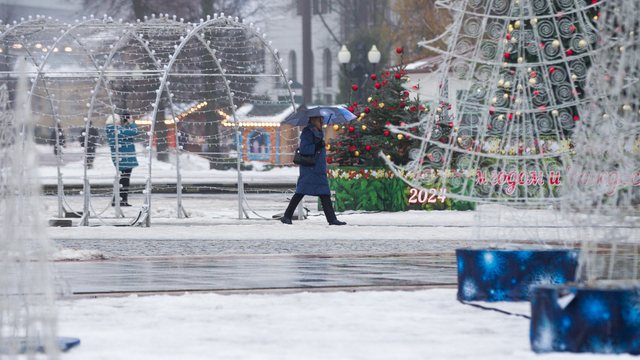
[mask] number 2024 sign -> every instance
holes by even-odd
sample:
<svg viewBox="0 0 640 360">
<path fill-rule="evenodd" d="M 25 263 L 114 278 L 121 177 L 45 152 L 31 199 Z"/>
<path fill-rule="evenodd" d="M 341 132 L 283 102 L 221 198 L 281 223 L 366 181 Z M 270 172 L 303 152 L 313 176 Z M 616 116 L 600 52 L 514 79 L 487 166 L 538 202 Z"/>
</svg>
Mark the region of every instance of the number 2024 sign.
<svg viewBox="0 0 640 360">
<path fill-rule="evenodd" d="M 437 189 L 435 188 L 425 189 L 409 188 L 410 196 L 408 200 L 408 204 L 414 204 L 418 203 L 422 204 L 427 203 L 435 203 L 439 201 L 444 204 L 446 200 L 446 196 L 447 188 L 441 188 Z"/>
</svg>

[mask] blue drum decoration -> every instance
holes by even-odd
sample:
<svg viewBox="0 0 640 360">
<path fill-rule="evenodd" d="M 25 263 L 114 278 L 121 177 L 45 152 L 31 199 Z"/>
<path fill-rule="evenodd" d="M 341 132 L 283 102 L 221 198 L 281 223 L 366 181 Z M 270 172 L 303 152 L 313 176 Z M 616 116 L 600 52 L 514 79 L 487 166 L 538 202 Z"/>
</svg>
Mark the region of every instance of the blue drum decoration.
<svg viewBox="0 0 640 360">
<path fill-rule="evenodd" d="M 532 285 L 541 284 L 562 284 L 574 281 L 578 257 L 578 250 L 508 250 L 486 249 L 457 249 L 456 253 L 458 269 L 458 300 L 465 301 L 529 301 Z"/>
<path fill-rule="evenodd" d="M 603 353 L 627 353 L 640 355 L 640 287 L 627 285 L 627 287 L 609 288 L 598 288 L 575 285 L 551 285 L 535 286 L 532 292 L 531 304 L 532 308 L 530 335 L 532 350 L 539 353 L 557 351 Z"/>
</svg>

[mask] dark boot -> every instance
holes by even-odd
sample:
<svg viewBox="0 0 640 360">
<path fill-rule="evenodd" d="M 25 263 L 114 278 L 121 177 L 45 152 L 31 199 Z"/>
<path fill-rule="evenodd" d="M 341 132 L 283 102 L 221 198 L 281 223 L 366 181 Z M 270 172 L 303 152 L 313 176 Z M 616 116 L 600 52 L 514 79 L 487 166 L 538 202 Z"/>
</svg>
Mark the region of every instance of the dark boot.
<svg viewBox="0 0 640 360">
<path fill-rule="evenodd" d="M 291 225 L 292 224 L 292 220 L 290 218 L 283 216 L 280 220 L 282 223 Z"/>
<path fill-rule="evenodd" d="M 329 222 L 329 225 L 338 225 L 338 226 L 342 225 L 346 225 L 348 223 L 341 221 L 340 221 L 336 219 L 334 220 Z"/>
</svg>

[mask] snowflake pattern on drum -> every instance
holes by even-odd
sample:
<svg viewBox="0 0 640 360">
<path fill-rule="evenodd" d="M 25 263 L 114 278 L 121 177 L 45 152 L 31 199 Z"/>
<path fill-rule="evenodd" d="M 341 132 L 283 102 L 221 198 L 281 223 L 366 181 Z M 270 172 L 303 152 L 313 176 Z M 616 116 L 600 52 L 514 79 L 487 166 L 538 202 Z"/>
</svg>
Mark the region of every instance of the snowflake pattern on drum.
<svg viewBox="0 0 640 360">
<path fill-rule="evenodd" d="M 436 97 L 424 99 L 435 104 L 417 124 L 394 127 L 390 130 L 421 140 L 423 156 L 403 165 L 386 162 L 399 173 L 419 174 L 434 167 L 446 170 L 462 170 L 471 180 L 456 193 L 449 193 L 449 197 L 482 202 L 546 203 L 560 200 L 565 192 L 559 190 L 562 180 L 556 182 L 550 169 L 560 169 L 563 179 L 574 151 L 573 134 L 577 124 L 583 117 L 585 98 L 586 75 L 598 46 L 597 15 L 601 5 L 609 0 L 587 3 L 582 0 L 466 0 L 460 1 L 442 0 L 437 3 L 451 12 L 454 21 L 443 36 L 448 47 L 443 49 L 430 40 L 421 42 L 421 46 L 444 57 L 439 68 L 440 89 Z M 506 172 L 506 164 L 516 162 L 511 185 L 490 172 Z M 525 167 L 543 178 L 534 182 L 515 178 Z M 449 121 L 442 120 L 442 104 L 451 105 Z M 411 186 L 422 187 L 416 178 L 404 178 Z M 461 88 L 450 89 L 453 78 Z M 468 157 L 466 161 L 456 161 L 461 156 Z M 421 129 L 419 135 L 410 129 Z"/>
<path fill-rule="evenodd" d="M 538 353 L 556 351 L 606 353 L 623 353 L 640 354 L 640 322 L 638 322 L 638 304 L 640 304 L 640 289 L 635 285 L 626 284 L 618 288 L 590 288 L 589 287 L 566 285 L 549 285 L 535 286 L 531 296 L 532 312 L 530 337 L 532 350 Z"/>
<path fill-rule="evenodd" d="M 466 301 L 527 301 L 530 296 L 532 286 L 540 284 L 562 284 L 575 279 L 575 274 L 578 258 L 578 250 L 487 250 L 457 249 L 456 253 L 458 268 L 458 299 Z"/>
</svg>

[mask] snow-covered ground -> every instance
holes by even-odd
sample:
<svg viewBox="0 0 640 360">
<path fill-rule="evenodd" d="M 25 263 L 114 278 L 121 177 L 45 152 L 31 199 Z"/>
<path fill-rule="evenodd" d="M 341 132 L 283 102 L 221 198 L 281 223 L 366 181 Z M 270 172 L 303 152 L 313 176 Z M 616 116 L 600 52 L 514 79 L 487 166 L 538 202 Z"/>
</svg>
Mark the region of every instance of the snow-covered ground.
<svg viewBox="0 0 640 360">
<path fill-rule="evenodd" d="M 68 298 L 58 301 L 59 335 L 80 337 L 81 345 L 64 354 L 63 359 L 403 359 L 539 359 L 601 358 L 597 355 L 551 354 L 539 356 L 530 351 L 529 323 L 526 319 L 478 309 L 457 303 L 455 289 L 431 289 L 415 291 L 357 291 L 221 294 L 207 293 L 122 297 Z M 344 253 L 357 254 L 407 253 L 425 251 L 451 251 L 456 247 L 485 246 L 497 243 L 545 240 L 572 243 L 569 225 L 550 209 L 524 210 L 491 205 L 480 206 L 477 212 L 450 211 L 387 213 L 347 212 L 338 216 L 349 224 L 341 227 L 328 226 L 313 197 L 304 200 L 311 212 L 308 219 L 288 226 L 270 218 L 273 214 L 284 212 L 289 194 L 275 191 L 271 194 L 251 194 L 247 196 L 249 219 L 238 220 L 238 201 L 235 195 L 186 195 L 182 202 L 190 218 L 178 219 L 176 195 L 156 194 L 152 196 L 152 224 L 151 228 L 110 226 L 126 224 L 136 217 L 143 200 L 138 193 L 129 198 L 134 207 L 123 209 L 126 218 L 116 218 L 107 197 L 92 197 L 93 214 L 99 213 L 102 220 L 92 219 L 92 227 L 48 228 L 48 235 L 57 242 L 54 260 L 99 260 L 135 256 L 246 254 L 317 254 Z M 186 181 L 210 181 L 235 183 L 237 172 L 209 170 L 207 161 L 192 154 L 184 154 L 182 174 Z M 245 180 L 256 182 L 296 183 L 297 168 L 243 172 Z M 106 146 L 98 150 L 95 169 L 88 171 L 92 183 L 110 183 L 115 173 Z M 80 183 L 83 170 L 79 158 L 70 155 L 63 168 L 65 183 Z M 175 181 L 175 167 L 171 164 L 154 162 L 154 181 Z M 57 168 L 51 164 L 39 167 L 43 183 L 55 184 Z M 51 218 L 57 215 L 57 197 L 42 197 L 46 217 Z M 526 314 L 530 312 L 528 303 L 498 304 L 511 311 Z M 78 209 L 83 204 L 80 195 L 65 198 L 67 208 Z M 133 182 L 142 183 L 147 173 L 144 165 L 133 171 Z M 79 150 L 71 148 L 66 151 L 71 155 Z"/>
<path fill-rule="evenodd" d="M 210 170 L 208 160 L 196 154 L 185 152 L 180 154 L 180 169 L 182 180 L 186 183 L 198 182 L 237 183 L 237 172 L 233 170 Z M 244 176 L 243 180 L 247 182 L 281 182 L 295 184 L 298 174 L 298 167 L 291 167 L 275 168 L 269 171 L 264 171 L 266 163 L 258 161 L 251 161 L 244 164 L 252 166 L 252 170 L 243 172 Z M 72 142 L 63 151 L 61 171 L 64 184 L 72 185 L 82 184 L 84 175 L 83 160 L 84 149 L 76 142 Z M 93 169 L 88 170 L 87 175 L 92 185 L 102 184 L 111 184 L 116 174 L 115 168 L 111 160 L 111 155 L 108 145 L 97 146 Z M 48 145 L 37 145 L 41 165 L 37 168 L 42 185 L 51 185 L 57 183 L 57 162 L 53 152 L 53 147 Z M 153 183 L 175 182 L 177 174 L 175 153 L 169 153 L 169 162 L 151 161 Z M 136 143 L 137 158 L 139 165 L 132 171 L 131 184 L 143 184 L 149 173 L 147 152 L 142 144 Z"/>
<path fill-rule="evenodd" d="M 81 337 L 82 344 L 62 356 L 63 360 L 126 359 L 279 359 L 319 359 L 475 359 L 500 360 L 523 359 L 575 359 L 612 358 L 608 355 L 555 353 L 536 356 L 529 348 L 529 321 L 521 317 L 509 316 L 464 305 L 456 301 L 454 289 L 433 289 L 417 291 L 376 291 L 300 293 L 290 294 L 244 294 L 240 295 L 188 294 L 177 296 L 164 295 L 68 300 L 59 303 L 60 335 Z M 526 314 L 530 312 L 528 303 L 510 303 L 497 305 L 515 313 Z M 632 358 L 628 354 L 616 358 Z"/>
</svg>

